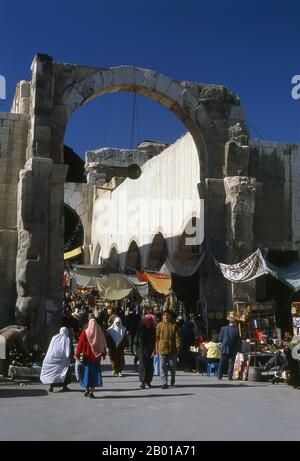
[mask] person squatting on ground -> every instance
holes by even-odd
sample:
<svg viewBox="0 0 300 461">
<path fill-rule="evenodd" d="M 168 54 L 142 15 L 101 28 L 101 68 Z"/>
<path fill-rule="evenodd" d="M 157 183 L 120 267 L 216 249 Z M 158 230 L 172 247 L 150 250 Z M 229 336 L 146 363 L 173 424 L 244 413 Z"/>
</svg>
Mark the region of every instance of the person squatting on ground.
<svg viewBox="0 0 300 461">
<path fill-rule="evenodd" d="M 235 325 L 236 319 L 232 316 L 228 317 L 229 322 L 229 326 L 222 327 L 219 337 L 219 341 L 221 344 L 221 359 L 218 370 L 218 379 L 221 380 L 222 379 L 226 364 L 228 364 L 228 379 L 231 380 L 233 379 L 233 375 L 235 359 L 237 353 L 241 351 L 241 339 L 238 330 Z"/>
<path fill-rule="evenodd" d="M 181 340 L 179 331 L 177 326 L 175 323 L 171 323 L 171 315 L 170 311 L 165 311 L 163 314 L 163 321 L 158 324 L 156 332 L 156 351 L 160 357 L 160 374 L 162 382 L 162 388 L 167 390 L 168 386 L 168 366 L 170 367 L 171 377 L 171 386 L 175 385 L 176 366 L 177 354 L 179 352 L 181 345 Z"/>
<path fill-rule="evenodd" d="M 71 381 L 70 361 L 71 359 L 71 346 L 68 329 L 64 326 L 57 335 L 53 336 L 43 363 L 40 377 L 42 384 L 50 384 L 49 392 L 53 392 L 54 387 L 62 387 L 63 392 L 71 390 L 67 386 Z"/>
<path fill-rule="evenodd" d="M 90 313 L 88 327 L 81 333 L 75 355 L 77 359 L 82 362 L 81 376 L 80 383 L 81 387 L 85 388 L 86 390 L 84 394 L 86 397 L 95 398 L 94 393 L 95 387 L 102 387 L 103 385 L 101 369 L 101 358 L 105 359 L 107 346 L 104 334 L 101 328 L 98 324 L 94 316 Z"/>
<path fill-rule="evenodd" d="M 127 345 L 127 332 L 125 327 L 124 327 L 120 318 L 116 317 L 111 327 L 107 331 L 107 343 L 109 351 L 109 355 L 113 372 L 113 376 L 122 376 L 122 372 L 125 365 L 125 361 L 124 350 Z"/>
<path fill-rule="evenodd" d="M 147 314 L 143 317 L 139 326 L 135 337 L 134 346 L 134 350 L 135 354 L 139 357 L 139 372 L 140 388 L 145 390 L 145 386 L 151 388 L 151 384 L 153 377 L 154 370 L 153 365 L 153 359 L 155 351 L 156 333 L 156 325 L 153 314 Z"/>
</svg>

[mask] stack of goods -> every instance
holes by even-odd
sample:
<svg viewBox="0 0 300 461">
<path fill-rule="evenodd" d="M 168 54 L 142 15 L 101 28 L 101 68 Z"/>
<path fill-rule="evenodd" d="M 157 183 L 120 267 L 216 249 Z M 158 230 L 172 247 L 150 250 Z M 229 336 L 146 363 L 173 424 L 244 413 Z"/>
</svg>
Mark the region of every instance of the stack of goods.
<svg viewBox="0 0 300 461">
<path fill-rule="evenodd" d="M 41 371 L 42 362 L 45 354 L 43 354 L 38 351 L 35 352 L 29 356 L 26 356 L 17 352 L 14 348 L 10 353 L 8 358 L 10 363 L 8 372 L 8 376 L 14 380 L 19 379 L 39 379 Z"/>
<path fill-rule="evenodd" d="M 294 335 L 296 336 L 300 335 L 300 302 L 294 302 L 293 301 L 291 310 L 293 321 L 293 325 Z"/>
<path fill-rule="evenodd" d="M 261 302 L 257 303 L 251 303 L 248 307 L 240 327 L 240 331 L 242 339 L 249 339 L 253 341 L 264 342 L 268 340 L 268 338 L 274 338 L 276 335 L 276 326 L 275 307 L 273 302 Z"/>
</svg>

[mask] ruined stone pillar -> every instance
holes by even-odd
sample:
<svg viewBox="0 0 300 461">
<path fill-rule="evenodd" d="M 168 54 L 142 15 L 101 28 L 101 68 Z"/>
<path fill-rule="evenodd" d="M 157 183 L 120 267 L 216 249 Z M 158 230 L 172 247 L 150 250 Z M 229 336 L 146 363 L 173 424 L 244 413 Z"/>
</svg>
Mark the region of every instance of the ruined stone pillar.
<svg viewBox="0 0 300 461">
<path fill-rule="evenodd" d="M 47 269 L 48 247 L 48 219 L 50 200 L 49 187 L 53 161 L 46 158 L 33 157 L 26 163 L 25 168 L 21 170 L 18 191 L 18 215 L 17 219 L 18 235 L 18 247 L 16 267 L 17 302 L 16 307 L 16 321 L 30 325 L 32 335 L 42 342 L 44 333 L 43 328 L 45 321 L 45 298 L 47 291 Z"/>
<path fill-rule="evenodd" d="M 64 237 L 64 218 L 63 209 L 64 183 L 67 166 L 59 163 L 63 161 L 58 148 L 58 165 L 53 163 L 57 159 L 52 156 L 53 142 L 52 136 L 53 124 L 52 118 L 54 85 L 53 80 L 53 67 L 52 58 L 46 55 L 37 55 L 32 64 L 32 77 L 30 93 L 30 118 L 26 156 L 27 162 L 20 174 L 18 194 L 18 247 L 16 277 L 16 281 L 18 297 L 16 308 L 17 321 L 30 324 L 30 334 L 44 347 L 49 340 L 49 336 L 55 332 L 58 326 L 62 308 L 63 247 Z"/>
<path fill-rule="evenodd" d="M 256 178 L 237 176 L 224 178 L 225 192 L 226 196 L 225 201 L 226 242 L 226 263 L 229 264 L 240 262 L 246 258 L 254 251 L 253 244 L 254 240 L 253 229 L 255 206 Z M 227 308 L 230 309 L 233 301 L 238 300 L 246 301 L 255 299 L 255 281 L 251 282 L 239 284 L 228 282 L 227 299 Z"/>
<path fill-rule="evenodd" d="M 27 117 L 22 114 L 18 114 L 4 113 L 0 112 L 0 328 L 4 327 L 14 322 L 14 313 L 17 293 L 16 292 L 16 264 L 17 242 L 17 187 L 19 176 L 19 170 L 23 167 L 25 159 L 27 127 Z"/>
</svg>

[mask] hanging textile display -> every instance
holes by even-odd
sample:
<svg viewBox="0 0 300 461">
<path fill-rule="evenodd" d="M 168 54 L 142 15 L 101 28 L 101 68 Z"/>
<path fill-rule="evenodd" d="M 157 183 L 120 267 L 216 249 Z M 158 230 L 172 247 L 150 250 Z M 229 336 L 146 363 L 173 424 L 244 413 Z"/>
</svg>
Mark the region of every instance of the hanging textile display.
<svg viewBox="0 0 300 461">
<path fill-rule="evenodd" d="M 243 261 L 239 263 L 231 265 L 224 264 L 220 263 L 213 257 L 215 264 L 219 267 L 222 272 L 224 277 L 234 283 L 239 283 L 248 282 L 268 273 L 268 269 L 265 260 L 262 255 L 262 254 L 259 248 L 258 250 Z"/>
<path fill-rule="evenodd" d="M 216 265 L 220 268 L 224 277 L 234 283 L 242 283 L 251 281 L 263 275 L 269 274 L 289 287 L 294 291 L 300 290 L 300 262 L 296 262 L 287 267 L 283 268 L 274 265 L 264 258 L 259 248 L 258 250 L 242 262 L 232 265 L 228 265 L 220 263 L 212 256 Z"/>
</svg>

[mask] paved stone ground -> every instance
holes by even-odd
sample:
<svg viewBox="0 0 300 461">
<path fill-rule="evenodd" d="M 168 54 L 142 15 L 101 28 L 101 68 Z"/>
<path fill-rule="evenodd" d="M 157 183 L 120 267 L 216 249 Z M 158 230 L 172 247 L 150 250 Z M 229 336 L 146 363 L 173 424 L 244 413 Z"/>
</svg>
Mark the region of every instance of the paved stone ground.
<svg viewBox="0 0 300 461">
<path fill-rule="evenodd" d="M 191 373 L 178 372 L 176 386 L 167 390 L 161 390 L 159 377 L 155 377 L 153 383 L 154 387 L 149 390 L 138 390 L 138 378 L 131 365 L 126 366 L 124 378 L 112 377 L 110 368 L 106 359 L 103 368 L 104 387 L 95 393 L 97 398 L 93 400 L 83 397 L 83 393 L 78 383 L 71 383 L 71 393 L 62 393 L 57 390 L 52 394 L 47 394 L 48 387 L 41 384 L 28 384 L 24 386 L 5 383 L 0 384 L 0 440 L 105 440 L 109 441 L 132 440 L 154 441 L 223 440 L 300 440 L 300 390 L 296 390 L 284 384 L 274 385 L 266 383 L 229 382 L 225 377 L 221 383 L 214 377 L 201 376 Z"/>
</svg>

